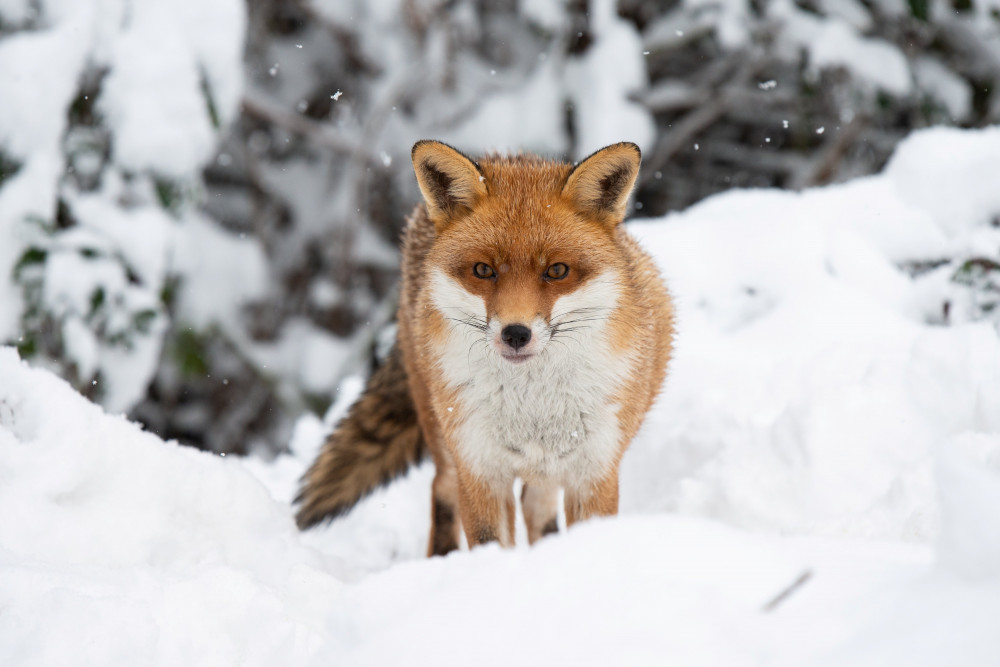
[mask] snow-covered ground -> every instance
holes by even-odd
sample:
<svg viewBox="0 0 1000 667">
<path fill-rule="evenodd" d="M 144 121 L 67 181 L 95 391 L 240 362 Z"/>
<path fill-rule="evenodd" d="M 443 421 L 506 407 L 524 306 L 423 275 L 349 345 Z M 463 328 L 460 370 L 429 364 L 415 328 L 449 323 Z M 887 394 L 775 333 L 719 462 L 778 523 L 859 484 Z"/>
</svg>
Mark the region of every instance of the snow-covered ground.
<svg viewBox="0 0 1000 667">
<path fill-rule="evenodd" d="M 683 213 L 631 226 L 662 265 L 678 304 L 678 345 L 665 391 L 626 458 L 622 478 L 622 516 L 578 526 L 531 549 L 487 548 L 424 560 L 431 468 L 423 465 L 327 528 L 298 534 L 288 500 L 329 425 L 360 385 L 349 380 L 327 420 L 301 418 L 289 454 L 271 462 L 216 457 L 164 442 L 79 397 L 61 379 L 21 363 L 12 349 L 0 349 L 0 665 L 385 665 L 389 664 L 996 665 L 1000 657 L 1000 339 L 995 323 L 975 320 L 974 293 L 952 280 L 954 264 L 916 271 L 953 257 L 998 256 L 1000 129 L 976 131 L 930 130 L 910 137 L 882 175 L 804 193 L 741 191 L 714 197 Z"/>
</svg>

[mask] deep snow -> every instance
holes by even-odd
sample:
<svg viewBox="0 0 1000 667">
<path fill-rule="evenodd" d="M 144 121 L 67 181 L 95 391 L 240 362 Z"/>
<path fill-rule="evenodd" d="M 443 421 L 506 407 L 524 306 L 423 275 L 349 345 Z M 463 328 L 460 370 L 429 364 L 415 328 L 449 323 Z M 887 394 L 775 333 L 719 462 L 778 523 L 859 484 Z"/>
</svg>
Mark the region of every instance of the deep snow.
<svg viewBox="0 0 1000 667">
<path fill-rule="evenodd" d="M 678 304 L 678 345 L 664 393 L 624 461 L 621 517 L 583 524 L 532 549 L 488 547 L 432 560 L 422 559 L 428 524 L 431 469 L 424 464 L 329 527 L 299 535 L 287 500 L 329 425 L 360 388 L 357 380 L 346 381 L 330 416 L 301 418 L 288 454 L 272 462 L 215 457 L 165 442 L 83 400 L 60 379 L 20 362 L 12 349 L 0 349 L 0 648 L 1 665 L 447 664 L 994 665 L 1000 653 L 1000 340 L 995 323 L 976 320 L 969 289 L 951 280 L 954 264 L 919 272 L 905 267 L 998 252 L 1000 130 L 960 131 L 937 129 L 913 135 L 881 175 L 803 193 L 744 191 L 715 196 L 688 211 L 630 227 L 660 262 Z"/>
</svg>

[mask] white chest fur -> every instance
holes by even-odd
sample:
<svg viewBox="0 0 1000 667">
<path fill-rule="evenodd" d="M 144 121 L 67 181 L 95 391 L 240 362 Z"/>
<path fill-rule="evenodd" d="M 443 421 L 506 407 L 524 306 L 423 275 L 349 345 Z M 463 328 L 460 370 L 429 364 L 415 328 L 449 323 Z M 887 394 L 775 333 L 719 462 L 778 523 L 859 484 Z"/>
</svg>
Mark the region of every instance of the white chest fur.
<svg viewBox="0 0 1000 667">
<path fill-rule="evenodd" d="M 605 474 L 618 452 L 620 437 L 616 406 L 610 402 L 613 394 L 629 371 L 629 357 L 613 354 L 607 341 L 606 321 L 618 298 L 615 277 L 606 275 L 591 279 L 582 288 L 556 301 L 551 322 L 533 322 L 533 334 L 540 337 L 541 349 L 532 359 L 517 365 L 503 358 L 491 343 L 492 326 L 485 332 L 466 323 L 473 320 L 487 321 L 483 302 L 441 273 L 432 277 L 432 301 L 451 324 L 447 340 L 432 351 L 447 384 L 458 391 L 458 406 L 435 405 L 439 417 L 457 436 L 456 448 L 463 459 L 477 475 L 503 486 L 517 475 L 530 482 L 571 487 L 585 484 Z M 576 320 L 573 324 L 554 331 L 548 326 L 561 320 Z"/>
</svg>

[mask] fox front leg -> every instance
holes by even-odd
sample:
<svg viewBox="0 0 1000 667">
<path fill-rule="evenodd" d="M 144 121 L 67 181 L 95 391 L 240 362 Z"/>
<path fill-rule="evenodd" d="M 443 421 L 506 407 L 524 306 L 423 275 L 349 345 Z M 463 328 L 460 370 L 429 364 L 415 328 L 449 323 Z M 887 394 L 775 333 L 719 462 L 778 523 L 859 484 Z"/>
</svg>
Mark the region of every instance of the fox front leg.
<svg viewBox="0 0 1000 667">
<path fill-rule="evenodd" d="M 428 548 L 428 556 L 445 555 L 459 548 L 458 494 L 457 473 L 453 462 L 446 452 L 438 451 L 434 457 L 436 470 L 432 488 L 432 502 L 431 525 Z"/>
<path fill-rule="evenodd" d="M 585 487 L 572 489 L 567 487 L 565 494 L 565 505 L 567 526 L 594 516 L 615 516 L 618 512 L 619 490 L 619 475 L 618 466 L 616 465 L 604 477 Z"/>
<path fill-rule="evenodd" d="M 496 488 L 486 483 L 460 468 L 458 476 L 459 496 L 459 511 L 462 523 L 470 548 L 496 540 L 504 547 L 512 547 L 514 543 L 515 500 L 510 490 L 511 484 L 506 485 L 507 493 L 497 492 Z"/>
<path fill-rule="evenodd" d="M 521 501 L 528 535 L 529 543 L 533 544 L 543 536 L 558 532 L 558 488 L 554 486 L 543 486 L 526 482 L 522 490 Z"/>
</svg>

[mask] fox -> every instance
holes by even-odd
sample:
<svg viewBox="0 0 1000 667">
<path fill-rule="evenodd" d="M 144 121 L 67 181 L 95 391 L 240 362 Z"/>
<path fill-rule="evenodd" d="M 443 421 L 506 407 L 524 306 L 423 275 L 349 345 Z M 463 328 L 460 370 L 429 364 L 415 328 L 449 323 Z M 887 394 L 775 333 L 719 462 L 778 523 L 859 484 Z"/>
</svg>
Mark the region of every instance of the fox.
<svg viewBox="0 0 1000 667">
<path fill-rule="evenodd" d="M 426 139 L 412 146 L 412 165 L 423 200 L 407 218 L 402 240 L 401 280 L 395 345 L 301 478 L 296 522 L 303 530 L 346 513 L 365 496 L 429 456 L 434 464 L 428 556 L 443 555 L 460 548 L 462 532 L 469 548 L 494 542 L 509 548 L 515 542 L 515 479 L 521 479 L 521 505 L 529 544 L 559 530 L 560 490 L 566 526 L 594 517 L 618 514 L 620 462 L 665 381 L 674 338 L 674 312 L 671 298 L 656 264 L 622 225 L 642 161 L 639 147 L 628 141 L 607 146 L 575 164 L 528 154 L 489 154 L 475 160 L 447 144 Z"/>
</svg>

